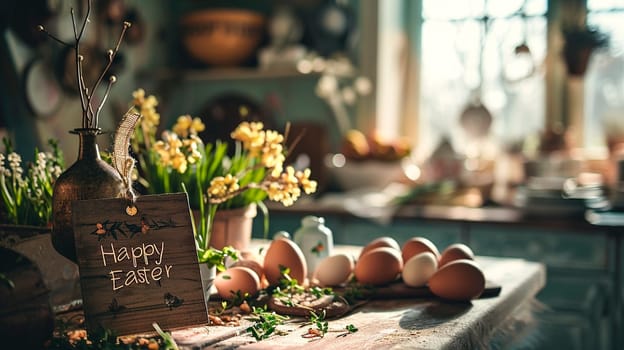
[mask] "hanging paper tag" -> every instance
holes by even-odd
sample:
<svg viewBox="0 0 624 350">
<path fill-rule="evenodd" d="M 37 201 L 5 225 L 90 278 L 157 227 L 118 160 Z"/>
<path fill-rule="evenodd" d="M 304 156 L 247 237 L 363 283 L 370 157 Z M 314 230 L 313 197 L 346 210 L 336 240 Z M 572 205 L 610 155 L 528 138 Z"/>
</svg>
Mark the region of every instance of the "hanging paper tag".
<svg viewBox="0 0 624 350">
<path fill-rule="evenodd" d="M 208 324 L 208 320 L 186 193 L 140 196 L 136 202 L 136 214 L 131 216 L 126 213 L 128 203 L 125 198 L 73 201 L 72 206 L 73 222 L 85 317 L 88 331 L 94 331 L 102 327 L 113 330 L 120 335 L 154 332 L 152 323 L 156 322 L 164 329 L 173 329 Z"/>
</svg>

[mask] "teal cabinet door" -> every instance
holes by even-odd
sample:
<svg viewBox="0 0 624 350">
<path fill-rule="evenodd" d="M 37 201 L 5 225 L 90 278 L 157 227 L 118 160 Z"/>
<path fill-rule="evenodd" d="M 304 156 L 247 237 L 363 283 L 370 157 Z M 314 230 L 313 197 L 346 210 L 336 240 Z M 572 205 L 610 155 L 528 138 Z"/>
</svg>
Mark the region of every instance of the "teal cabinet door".
<svg viewBox="0 0 624 350">
<path fill-rule="evenodd" d="M 486 255 L 514 257 L 543 262 L 547 268 L 547 276 L 545 288 L 536 296 L 543 307 L 535 310 L 536 327 L 527 336 L 518 348 L 545 349 L 611 349 L 615 335 L 613 325 L 615 314 L 614 306 L 615 246 L 612 238 L 598 231 L 589 233 L 585 232 L 558 231 L 532 228 L 494 225 L 472 225 L 469 234 L 469 244 L 477 255 Z"/>
</svg>

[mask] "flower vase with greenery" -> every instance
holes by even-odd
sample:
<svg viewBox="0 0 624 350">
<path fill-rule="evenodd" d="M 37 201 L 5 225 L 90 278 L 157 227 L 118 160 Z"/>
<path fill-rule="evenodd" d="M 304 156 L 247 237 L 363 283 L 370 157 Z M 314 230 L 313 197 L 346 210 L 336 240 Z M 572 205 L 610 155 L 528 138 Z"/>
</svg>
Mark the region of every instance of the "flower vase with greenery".
<svg viewBox="0 0 624 350">
<path fill-rule="evenodd" d="M 287 150 L 285 136 L 275 130 L 265 130 L 263 124 L 258 122 L 243 122 L 230 134 L 235 143 L 235 148 L 230 154 L 226 141 L 204 143 L 197 134 L 206 128 L 201 120 L 187 115 L 180 116 L 171 130 L 163 131 L 160 139 L 156 138 L 160 117 L 156 109 L 158 102 L 154 95 L 146 96 L 144 89 L 133 92 L 133 105 L 143 116 L 136 130 L 132 144 L 132 148 L 138 163 L 139 180 L 147 193 L 154 194 L 186 191 L 188 195 L 190 207 L 199 211 L 199 222 L 193 224 L 199 262 L 209 262 L 214 255 L 224 254 L 209 246 L 214 218 L 218 210 L 241 208 L 253 204 L 258 204 L 266 212 L 263 200 L 279 201 L 286 206 L 292 205 L 303 193 L 310 194 L 316 191 L 317 182 L 310 179 L 310 169 L 296 171 L 293 167 L 284 165 Z"/>
<path fill-rule="evenodd" d="M 56 141 L 51 140 L 48 142 L 51 148 L 50 152 L 35 150 L 35 163 L 29 163 L 24 167 L 21 155 L 14 151 L 9 139 L 3 139 L 6 153 L 0 153 L 0 192 L 2 199 L 0 209 L 0 222 L 16 225 L 22 225 L 44 227 L 50 227 L 52 212 L 52 197 L 54 183 L 64 169 L 64 159 Z"/>
</svg>

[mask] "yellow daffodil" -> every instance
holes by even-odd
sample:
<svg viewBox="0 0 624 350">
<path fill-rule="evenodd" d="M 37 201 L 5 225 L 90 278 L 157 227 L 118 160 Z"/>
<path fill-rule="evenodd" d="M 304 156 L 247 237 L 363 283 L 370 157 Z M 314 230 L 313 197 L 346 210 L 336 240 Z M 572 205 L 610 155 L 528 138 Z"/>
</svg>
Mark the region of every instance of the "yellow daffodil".
<svg viewBox="0 0 624 350">
<path fill-rule="evenodd" d="M 210 186 L 207 191 L 210 197 L 219 199 L 224 198 L 233 193 L 239 190 L 238 178 L 229 174 L 225 176 L 220 176 L 216 177 L 211 181 Z"/>
<path fill-rule="evenodd" d="M 175 125 L 173 126 L 172 131 L 179 135 L 183 138 L 187 138 L 191 135 L 196 135 L 201 131 L 205 130 L 205 126 L 199 117 L 192 118 L 190 115 L 183 115 L 178 117 Z"/>
</svg>

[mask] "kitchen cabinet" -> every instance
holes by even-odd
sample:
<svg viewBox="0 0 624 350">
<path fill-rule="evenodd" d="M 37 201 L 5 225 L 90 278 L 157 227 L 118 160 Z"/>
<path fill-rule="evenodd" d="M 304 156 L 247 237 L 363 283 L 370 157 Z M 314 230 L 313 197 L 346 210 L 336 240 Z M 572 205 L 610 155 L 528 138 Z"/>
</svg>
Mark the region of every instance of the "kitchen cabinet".
<svg viewBox="0 0 624 350">
<path fill-rule="evenodd" d="M 538 295 L 534 313 L 539 322 L 537 327 L 526 334 L 522 343 L 518 344 L 517 348 L 548 349 L 558 348 L 575 349 L 620 349 L 623 345 L 618 329 L 622 315 L 622 292 L 624 288 L 624 262 L 620 260 L 624 253 L 624 249 L 619 244 L 618 232 L 609 228 L 593 226 L 585 221 L 582 216 L 527 217 L 515 209 L 468 209 L 465 216 L 447 214 L 458 208 L 406 208 L 398 211 L 393 219 L 386 225 L 354 216 L 341 209 L 320 207 L 304 203 L 298 207 L 286 208 L 270 207 L 270 232 L 277 230 L 293 230 L 302 216 L 309 214 L 323 216 L 334 233 L 335 240 L 340 244 L 364 244 L 376 237 L 385 235 L 394 237 L 400 244 L 412 236 L 424 236 L 433 241 L 440 250 L 452 243 L 463 242 L 470 246 L 477 255 L 520 258 L 544 263 L 547 270 L 547 283 Z"/>
<path fill-rule="evenodd" d="M 612 239 L 607 234 L 600 234 L 600 228 L 593 232 L 574 231 L 567 229 L 560 231 L 531 228 L 501 227 L 475 224 L 471 227 L 469 244 L 477 254 L 512 257 L 522 257 L 528 260 L 543 262 L 547 267 L 547 285 L 538 295 L 538 300 L 549 308 L 538 314 L 544 327 L 537 330 L 536 336 L 543 336 L 542 343 L 544 348 L 561 347 L 560 339 L 572 340 L 570 345 L 562 348 L 599 349 L 609 348 L 611 333 L 609 326 L 611 320 L 615 315 L 609 310 L 613 299 L 614 264 L 612 259 L 614 252 Z"/>
<path fill-rule="evenodd" d="M 616 311 L 616 327 L 620 327 L 623 323 L 624 317 L 624 262 L 622 258 L 624 255 L 624 245 L 623 247 L 620 240 L 618 248 L 619 252 L 618 256 L 620 262 L 618 281 L 619 279 L 619 285 L 616 285 L 616 288 L 619 288 L 620 303 L 615 305 Z M 624 335 L 616 328 L 617 344 L 624 344 Z"/>
</svg>

